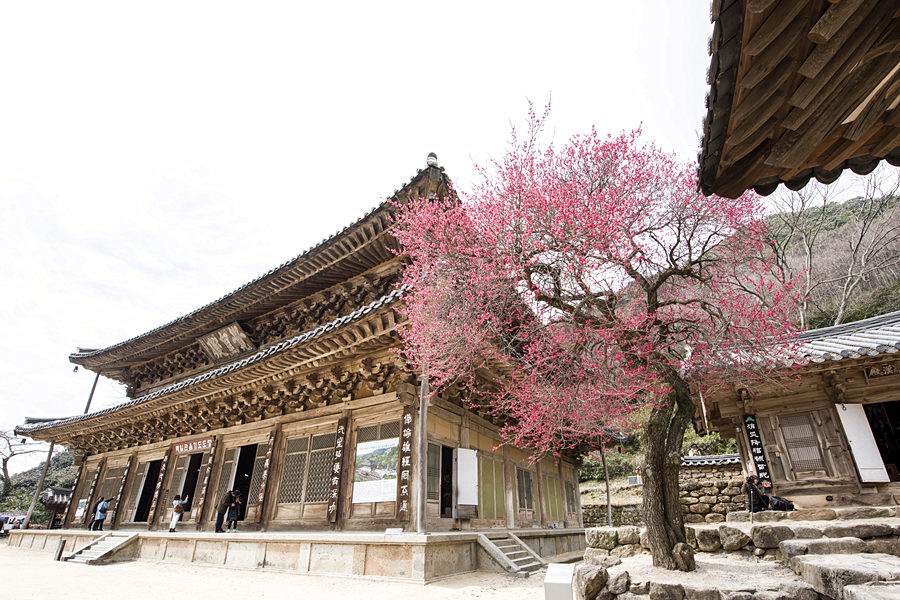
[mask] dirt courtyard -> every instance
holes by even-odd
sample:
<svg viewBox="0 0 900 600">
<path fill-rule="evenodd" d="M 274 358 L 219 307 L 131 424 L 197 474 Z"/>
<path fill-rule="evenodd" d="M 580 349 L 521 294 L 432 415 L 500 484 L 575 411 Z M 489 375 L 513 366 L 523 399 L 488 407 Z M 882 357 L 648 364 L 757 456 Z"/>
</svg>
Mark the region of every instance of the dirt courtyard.
<svg viewBox="0 0 900 600">
<path fill-rule="evenodd" d="M 62 598 L 69 600 L 95 600 L 112 595 L 122 595 L 130 600 L 224 600 L 230 598 L 282 600 L 286 598 L 314 599 L 409 600 L 434 600 L 474 598 L 489 600 L 543 600 L 543 571 L 524 579 L 493 573 L 480 573 L 457 576 L 426 585 L 407 583 L 280 573 L 268 573 L 222 568 L 139 561 L 97 566 L 52 561 L 52 553 L 10 548 L 3 541 L 0 545 L 0 569 L 5 577 L 4 589 L 13 597 L 25 597 L 43 600 Z"/>
</svg>

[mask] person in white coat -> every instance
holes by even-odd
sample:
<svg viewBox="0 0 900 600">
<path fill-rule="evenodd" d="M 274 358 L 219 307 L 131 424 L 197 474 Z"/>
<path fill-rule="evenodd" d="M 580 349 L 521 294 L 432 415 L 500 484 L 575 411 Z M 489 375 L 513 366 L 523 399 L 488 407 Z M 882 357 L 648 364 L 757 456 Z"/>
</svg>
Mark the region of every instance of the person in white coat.
<svg viewBox="0 0 900 600">
<path fill-rule="evenodd" d="M 175 495 L 173 502 L 173 510 L 169 532 L 175 532 L 177 523 L 181 518 L 189 499 L 187 495 L 182 500 L 180 495 Z"/>
</svg>

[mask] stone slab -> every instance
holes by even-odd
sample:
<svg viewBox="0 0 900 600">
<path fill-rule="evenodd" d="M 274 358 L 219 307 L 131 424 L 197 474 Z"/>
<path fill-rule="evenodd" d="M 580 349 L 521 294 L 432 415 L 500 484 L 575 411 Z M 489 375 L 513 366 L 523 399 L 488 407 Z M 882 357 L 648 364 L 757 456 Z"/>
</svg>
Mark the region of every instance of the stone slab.
<svg viewBox="0 0 900 600">
<path fill-rule="evenodd" d="M 853 585 L 845 586 L 843 592 L 844 593 L 843 600 L 897 600 L 900 596 L 900 582 L 891 582 L 889 583 L 879 583 L 863 585 Z"/>
<path fill-rule="evenodd" d="M 861 584 L 878 581 L 900 581 L 900 558 L 884 554 L 831 554 L 829 555 L 810 555 L 796 556 L 790 559 L 790 566 L 805 581 L 811 584 L 817 592 L 837 599 L 842 598 L 843 588 L 850 585 Z"/>
</svg>

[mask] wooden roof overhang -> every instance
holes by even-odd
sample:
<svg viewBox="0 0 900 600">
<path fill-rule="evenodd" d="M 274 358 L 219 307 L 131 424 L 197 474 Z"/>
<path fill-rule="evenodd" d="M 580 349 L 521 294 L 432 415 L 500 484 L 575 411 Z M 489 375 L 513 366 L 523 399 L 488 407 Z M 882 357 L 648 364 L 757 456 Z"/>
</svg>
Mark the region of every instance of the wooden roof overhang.
<svg viewBox="0 0 900 600">
<path fill-rule="evenodd" d="M 394 242 L 389 233 L 396 204 L 418 197 L 446 197 L 452 195 L 451 185 L 442 168 L 430 165 L 416 174 L 387 201 L 381 203 L 357 221 L 303 253 L 232 292 L 190 313 L 139 336 L 103 349 L 82 349 L 70 355 L 71 362 L 125 383 L 125 370 L 130 366 L 147 361 L 183 347 L 200 337 L 231 323 L 253 318 L 330 287 L 394 258 Z"/>
<path fill-rule="evenodd" d="M 94 452 L 98 449 L 86 447 L 82 441 L 98 434 L 115 440 L 124 426 L 140 422 L 155 421 L 164 425 L 175 420 L 173 414 L 177 411 L 195 412 L 199 405 L 209 406 L 219 399 L 239 396 L 244 392 L 258 389 L 262 386 L 300 378 L 322 371 L 351 358 L 360 358 L 396 344 L 394 305 L 407 290 L 399 289 L 350 314 L 322 325 L 315 329 L 265 348 L 250 356 L 107 409 L 88 414 L 50 421 L 44 420 L 16 427 L 16 433 L 38 440 L 53 441 L 83 451 Z M 148 431 L 146 440 L 137 439 L 126 445 L 157 441 L 161 430 L 158 426 L 154 431 Z"/>
<path fill-rule="evenodd" d="M 711 17 L 715 27 L 709 45 L 711 60 L 707 78 L 710 85 L 699 165 L 699 184 L 703 193 L 735 198 L 751 187 L 766 196 L 782 182 L 793 191 L 801 188 L 813 177 L 824 183 L 832 183 L 846 167 L 861 175 L 872 171 L 883 159 L 900 166 L 900 5 L 894 0 L 713 0 Z"/>
<path fill-rule="evenodd" d="M 892 378 L 870 377 L 865 373 L 869 370 L 885 370 L 885 374 L 900 374 L 900 310 L 890 313 L 854 322 L 802 332 L 796 341 L 798 345 L 796 356 L 786 362 L 784 367 L 773 372 L 771 377 L 746 391 L 736 382 L 733 389 L 720 388 L 705 397 L 702 402 L 707 412 L 706 419 L 714 428 L 725 430 L 733 424 L 731 420 L 743 413 L 751 413 L 755 400 L 777 399 L 779 410 L 786 411 L 806 405 L 810 406 L 828 399 L 839 402 L 845 393 L 860 394 L 876 395 L 896 388 L 896 380 Z M 698 431 L 704 429 L 704 416 L 701 412 L 701 402 L 697 402 L 694 422 Z M 851 373 L 864 370 L 862 378 Z"/>
</svg>

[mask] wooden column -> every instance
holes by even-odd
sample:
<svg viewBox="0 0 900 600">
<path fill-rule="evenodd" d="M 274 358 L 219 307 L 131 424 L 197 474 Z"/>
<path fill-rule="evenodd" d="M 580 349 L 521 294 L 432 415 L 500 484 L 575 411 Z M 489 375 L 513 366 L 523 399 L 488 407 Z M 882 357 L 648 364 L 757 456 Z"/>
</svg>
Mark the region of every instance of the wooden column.
<svg viewBox="0 0 900 600">
<path fill-rule="evenodd" d="M 284 439 L 282 431 L 282 424 L 278 422 L 270 437 L 269 460 L 267 460 L 268 471 L 260 491 L 258 513 L 261 525 L 261 530 L 265 531 L 274 516 L 275 508 L 277 504 L 277 494 L 281 483 L 280 478 L 283 473 L 284 453 L 283 449 Z"/>
<path fill-rule="evenodd" d="M 174 449 L 170 449 L 170 451 L 163 457 L 150 508 L 148 518 L 148 529 L 152 529 L 156 523 L 158 505 L 163 483 L 167 473 L 167 467 L 172 455 L 173 455 Z"/>
<path fill-rule="evenodd" d="M 131 471 L 131 468 L 135 459 L 135 455 L 133 453 L 128 459 L 116 497 L 112 515 L 109 522 L 110 524 L 110 529 L 114 529 L 116 525 L 118 517 L 120 513 L 119 508 L 126 482 Z"/>
<path fill-rule="evenodd" d="M 209 484 L 213 479 L 212 475 L 213 471 L 221 462 L 221 457 L 224 445 L 220 443 L 220 436 L 215 436 L 212 447 L 210 448 L 207 460 L 206 470 L 203 481 L 198 502 L 197 517 L 195 527 L 198 531 L 202 528 L 205 518 L 204 511 L 206 504 L 206 499 L 209 492 Z M 215 504 L 216 499 L 214 498 L 211 504 Z"/>
<path fill-rule="evenodd" d="M 511 529 L 516 527 L 518 513 L 518 509 L 516 505 L 514 489 L 516 484 L 516 475 L 515 466 L 510 459 L 508 446 L 504 445 L 502 448 L 504 477 L 504 491 L 507 522 L 507 527 Z"/>
<path fill-rule="evenodd" d="M 547 523 L 545 518 L 546 514 L 544 487 L 542 479 L 542 474 L 541 461 L 535 462 L 536 468 L 536 493 L 538 497 L 536 502 L 534 503 L 534 507 L 536 520 L 542 527 L 546 527 Z"/>
<path fill-rule="evenodd" d="M 257 497 L 257 508 L 255 521 L 258 527 L 263 521 L 263 512 L 266 505 L 265 501 L 267 496 L 267 485 L 273 453 L 273 449 L 276 441 L 280 441 L 280 422 L 269 435 L 268 443 L 261 476 L 259 491 Z"/>
<path fill-rule="evenodd" d="M 74 499 L 82 476 L 84 472 L 84 464 L 82 463 L 79 467 L 74 480 L 72 490 L 63 512 L 64 514 L 63 520 L 61 524 L 63 528 L 67 527 L 71 514 Z"/>
<path fill-rule="evenodd" d="M 93 518 L 92 511 L 93 498 L 97 485 L 99 479 L 105 465 L 105 457 L 98 462 L 97 470 L 90 486 L 87 499 L 86 512 L 84 516 L 83 523 L 85 524 L 89 523 L 91 518 Z"/>
<path fill-rule="evenodd" d="M 559 477 L 559 481 L 561 496 L 561 509 L 563 524 L 564 527 L 568 527 L 569 523 L 568 516 L 568 511 L 567 498 L 564 475 L 563 473 L 562 462 L 560 459 L 556 459 L 557 467 L 557 472 Z"/>
</svg>

